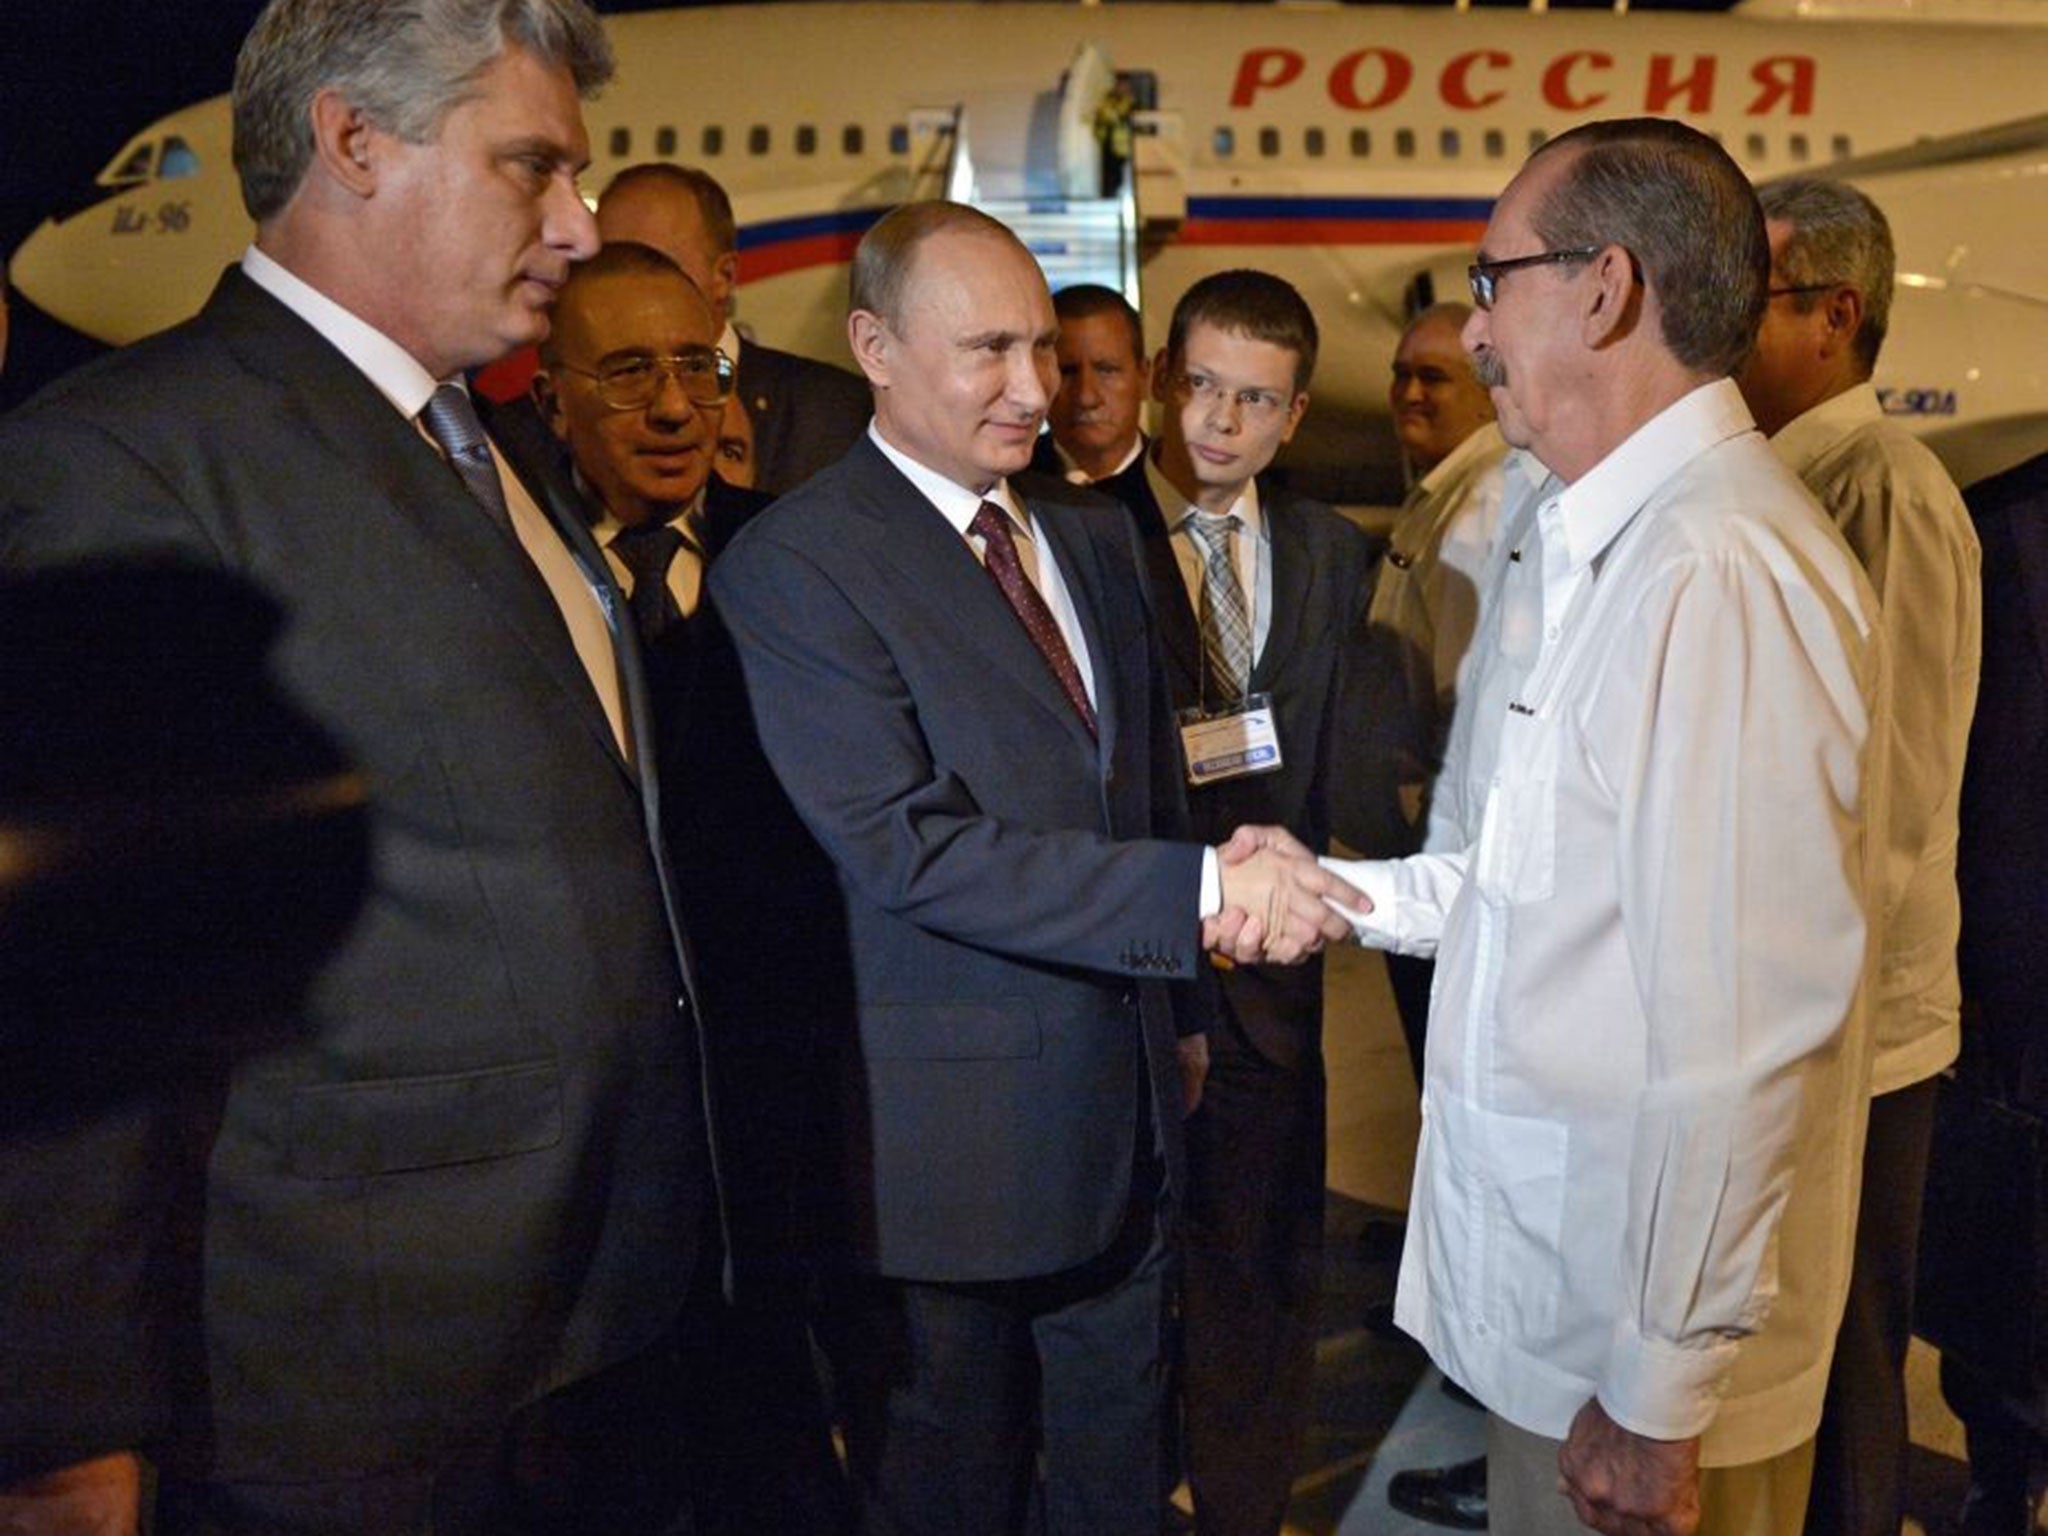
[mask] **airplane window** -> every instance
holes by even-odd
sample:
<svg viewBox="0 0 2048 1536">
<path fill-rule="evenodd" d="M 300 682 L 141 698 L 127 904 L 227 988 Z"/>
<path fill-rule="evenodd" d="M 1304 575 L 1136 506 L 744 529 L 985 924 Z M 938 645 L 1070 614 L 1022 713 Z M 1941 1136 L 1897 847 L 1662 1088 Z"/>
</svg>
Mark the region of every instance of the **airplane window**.
<svg viewBox="0 0 2048 1536">
<path fill-rule="evenodd" d="M 1851 142 L 1848 136 L 1838 134 L 1833 137 L 1832 144 L 1832 150 L 1835 157 L 1840 158 L 1847 158 L 1852 154 Z"/>
<path fill-rule="evenodd" d="M 1545 130 L 1538 128 L 1530 130 L 1528 137 L 1529 152 L 1532 153 L 1541 148 L 1547 140 L 1547 134 Z"/>
<path fill-rule="evenodd" d="M 1795 133 L 1790 136 L 1789 143 L 1790 153 L 1795 160 L 1802 162 L 1809 160 L 1809 143 L 1806 135 Z"/>
<path fill-rule="evenodd" d="M 1395 138 L 1395 153 L 1402 158 L 1413 158 L 1416 148 L 1415 135 L 1413 129 L 1403 128 L 1396 131 Z"/>
<path fill-rule="evenodd" d="M 797 154 L 806 156 L 815 154 L 817 145 L 817 132 L 813 125 L 799 125 L 795 132 L 795 146 Z"/>
<path fill-rule="evenodd" d="M 1325 139 L 1324 130 L 1318 127 L 1309 127 L 1304 134 L 1304 149 L 1310 157 L 1321 158 L 1325 152 Z"/>
<path fill-rule="evenodd" d="M 891 153 L 899 156 L 908 154 L 910 145 L 909 131 L 906 124 L 893 124 L 889 131 L 889 148 Z"/>
<path fill-rule="evenodd" d="M 1258 137 L 1260 154 L 1268 158 L 1276 157 L 1280 152 L 1280 134 L 1277 128 L 1269 126 L 1260 128 Z"/>
<path fill-rule="evenodd" d="M 842 152 L 850 157 L 862 154 L 864 147 L 864 136 L 862 128 L 857 123 L 844 126 L 842 137 Z"/>
<path fill-rule="evenodd" d="M 196 176 L 200 168 L 198 157 L 183 139 L 172 134 L 164 139 L 158 167 L 159 179 L 175 179 Z"/>
<path fill-rule="evenodd" d="M 631 152 L 631 137 L 630 130 L 624 127 L 616 127 L 611 130 L 609 137 L 609 152 L 613 158 L 627 158 Z"/>
<path fill-rule="evenodd" d="M 1747 136 L 1746 143 L 1746 150 L 1749 157 L 1754 160 L 1762 160 L 1766 158 L 1767 148 L 1765 136 L 1759 133 L 1752 133 Z"/>
<path fill-rule="evenodd" d="M 1447 128 L 1440 131 L 1439 140 L 1439 153 L 1446 158 L 1457 158 L 1461 153 L 1461 140 L 1459 130 L 1452 128 Z"/>
<path fill-rule="evenodd" d="M 709 125 L 702 130 L 701 141 L 702 153 L 707 156 L 717 156 L 723 153 L 723 130 L 721 126 Z"/>
<path fill-rule="evenodd" d="M 137 147 L 119 166 L 108 173 L 104 180 L 111 182 L 137 182 L 149 179 L 153 168 L 156 148 L 155 143 L 146 143 Z"/>
<path fill-rule="evenodd" d="M 770 150 L 770 130 L 766 125 L 756 124 L 749 129 L 747 143 L 749 153 L 755 155 L 766 155 Z"/>
<path fill-rule="evenodd" d="M 1499 129 L 1490 129 L 1485 132 L 1483 141 L 1485 154 L 1488 158 L 1495 159 L 1503 158 L 1505 154 L 1505 136 Z"/>
<path fill-rule="evenodd" d="M 1234 153 L 1234 130 L 1226 124 L 1215 128 L 1213 135 L 1213 152 L 1217 158 L 1230 158 Z"/>
<path fill-rule="evenodd" d="M 1368 128 L 1352 128 L 1350 136 L 1350 151 L 1353 157 L 1362 158 L 1371 156 L 1371 134 Z"/>
<path fill-rule="evenodd" d="M 677 153 L 678 137 L 675 127 L 665 126 L 657 129 L 655 141 L 656 153 L 663 157 L 672 157 Z"/>
</svg>

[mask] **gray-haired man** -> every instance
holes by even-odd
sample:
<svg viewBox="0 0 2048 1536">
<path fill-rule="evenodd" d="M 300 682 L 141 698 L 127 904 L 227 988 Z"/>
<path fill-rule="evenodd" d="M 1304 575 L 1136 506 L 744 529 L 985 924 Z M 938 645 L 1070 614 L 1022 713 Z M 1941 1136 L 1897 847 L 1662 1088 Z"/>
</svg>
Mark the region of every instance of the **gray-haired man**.
<svg viewBox="0 0 2048 1536">
<path fill-rule="evenodd" d="M 602 559 L 583 529 L 503 473 L 465 395 L 463 372 L 545 336 L 555 291 L 598 239 L 574 181 L 589 156 L 578 100 L 610 75 L 609 46 L 583 0 L 272 0 L 243 48 L 235 86 L 235 156 L 257 239 L 194 321 L 62 382 L 0 428 L 0 564 L 16 570 L 105 555 L 163 558 L 231 569 L 267 591 L 287 615 L 276 671 L 290 697 L 334 730 L 373 786 L 373 882 L 361 923 L 313 983 L 302 1045 L 244 1062 L 229 1079 L 217 1128 L 146 1111 L 105 1130 L 91 1160 L 40 1150 L 91 1177 L 58 1184 L 9 1156 L 1 1448 L 20 1472 L 142 1450 L 163 1469 L 162 1532 L 471 1533 L 665 1530 L 680 1506 L 687 1309 L 714 1208 L 691 979 L 661 852 L 639 663 Z M 194 1142 L 206 1158 L 204 1227 L 168 1202 L 168 1173 Z"/>
</svg>

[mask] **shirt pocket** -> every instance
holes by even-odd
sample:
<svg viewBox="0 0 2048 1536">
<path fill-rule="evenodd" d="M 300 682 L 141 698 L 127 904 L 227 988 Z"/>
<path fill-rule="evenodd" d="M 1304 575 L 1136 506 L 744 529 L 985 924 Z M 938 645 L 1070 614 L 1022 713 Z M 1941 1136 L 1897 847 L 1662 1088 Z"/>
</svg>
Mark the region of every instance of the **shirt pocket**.
<svg viewBox="0 0 2048 1536">
<path fill-rule="evenodd" d="M 1549 900 L 1554 893 L 1556 872 L 1557 773 L 1560 737 L 1555 720 L 1529 712 L 1526 706 L 1511 701 L 1503 722 L 1495 772 L 1489 787 L 1476 858 L 1476 883 L 1482 895 L 1502 904 L 1523 904 Z"/>
<path fill-rule="evenodd" d="M 1506 1114 L 1444 1096 L 1436 1101 L 1435 1151 L 1443 1161 L 1451 1189 L 1443 1210 L 1452 1217 L 1432 1224 L 1440 1249 L 1431 1255 L 1431 1270 L 1468 1295 L 1475 1279 L 1479 1288 L 1471 1319 L 1477 1331 L 1495 1330 L 1524 1346 L 1550 1338 L 1557 1326 L 1564 1268 L 1561 1253 L 1570 1132 L 1563 1122 Z"/>
</svg>

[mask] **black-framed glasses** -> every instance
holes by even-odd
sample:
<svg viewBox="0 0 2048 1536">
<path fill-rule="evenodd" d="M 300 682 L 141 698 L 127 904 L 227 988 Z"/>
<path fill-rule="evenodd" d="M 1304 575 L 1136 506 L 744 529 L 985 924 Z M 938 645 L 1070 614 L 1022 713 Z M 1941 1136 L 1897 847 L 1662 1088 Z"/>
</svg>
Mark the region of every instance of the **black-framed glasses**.
<svg viewBox="0 0 2048 1536">
<path fill-rule="evenodd" d="M 592 379 L 601 402 L 610 409 L 621 411 L 644 408 L 656 398 L 667 379 L 673 378 L 689 401 L 701 405 L 722 405 L 734 391 L 736 371 L 732 360 L 716 347 L 693 347 L 674 354 L 623 357 L 604 362 L 595 370 L 564 363 L 555 366 Z"/>
<path fill-rule="evenodd" d="M 1767 288 L 1767 300 L 1782 297 L 1827 292 L 1843 285 L 1836 283 L 1813 283 Z"/>
<path fill-rule="evenodd" d="M 1589 260 L 1604 247 L 1595 246 L 1541 252 L 1514 258 L 1478 261 L 1468 266 L 1468 279 L 1475 304 L 1482 310 L 1490 310 L 1493 306 L 1499 277 L 1510 271 L 1540 265 L 1550 265 Z"/>
</svg>

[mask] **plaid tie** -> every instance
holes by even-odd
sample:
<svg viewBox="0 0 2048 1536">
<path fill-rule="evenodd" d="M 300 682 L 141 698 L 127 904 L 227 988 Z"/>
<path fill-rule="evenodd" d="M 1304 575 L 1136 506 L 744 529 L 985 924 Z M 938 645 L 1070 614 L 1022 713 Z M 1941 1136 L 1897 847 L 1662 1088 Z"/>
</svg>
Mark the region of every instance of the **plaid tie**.
<svg viewBox="0 0 2048 1536">
<path fill-rule="evenodd" d="M 1041 595 L 1021 567 L 1007 511 L 984 500 L 969 526 L 984 542 L 984 565 L 1046 662 L 1067 699 L 1092 736 L 1098 731 L 1096 717 L 1076 664 L 1057 623 Z"/>
<path fill-rule="evenodd" d="M 1235 565 L 1234 548 L 1239 521 L 1232 513 L 1214 513 L 1197 510 L 1190 514 L 1189 531 L 1204 552 L 1204 576 L 1198 609 L 1207 669 L 1219 700 L 1230 702 L 1244 697 L 1251 669 L 1251 631 L 1245 596 Z"/>
</svg>

